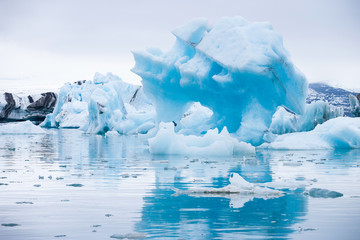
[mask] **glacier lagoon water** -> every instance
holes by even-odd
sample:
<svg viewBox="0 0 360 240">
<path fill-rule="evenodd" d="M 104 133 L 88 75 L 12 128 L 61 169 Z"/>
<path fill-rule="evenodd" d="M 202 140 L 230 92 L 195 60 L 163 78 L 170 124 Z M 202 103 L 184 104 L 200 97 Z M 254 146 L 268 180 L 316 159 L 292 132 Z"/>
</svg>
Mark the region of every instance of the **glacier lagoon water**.
<svg viewBox="0 0 360 240">
<path fill-rule="evenodd" d="M 147 151 L 146 139 L 133 136 L 113 136 L 87 135 L 77 130 L 47 130 L 47 135 L 0 135 L 0 239 L 12 240 L 21 239 L 164 239 L 168 238 L 185 239 L 357 239 L 360 231 L 360 150 L 312 151 L 261 151 L 252 156 L 228 158 L 198 158 L 182 156 L 153 156 Z M 255 198 L 233 194 L 176 194 L 176 189 L 185 190 L 192 187 L 222 187 L 229 184 L 229 173 L 238 173 L 249 182 L 273 184 L 277 189 L 283 189 L 285 196 L 269 199 Z M 342 197 L 333 198 L 313 197 L 306 193 L 312 188 L 322 188 L 343 193 Z"/>
</svg>

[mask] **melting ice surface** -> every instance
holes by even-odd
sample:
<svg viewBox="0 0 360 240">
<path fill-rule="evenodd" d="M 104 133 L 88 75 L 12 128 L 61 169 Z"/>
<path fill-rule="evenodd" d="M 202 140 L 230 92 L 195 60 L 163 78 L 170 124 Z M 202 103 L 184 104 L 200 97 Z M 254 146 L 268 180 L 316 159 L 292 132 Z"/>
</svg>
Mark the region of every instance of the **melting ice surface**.
<svg viewBox="0 0 360 240">
<path fill-rule="evenodd" d="M 360 150 L 284 151 L 272 151 L 262 150 L 246 156 L 220 157 L 199 157 L 151 155 L 148 150 L 147 141 L 140 136 L 102 135 L 89 135 L 75 129 L 45 129 L 46 134 L 28 135 L 0 135 L 0 239 L 20 240 L 25 239 L 117 239 L 127 237 L 132 238 L 163 239 L 167 238 L 184 239 L 356 239 L 360 233 L 358 226 L 360 219 Z M 335 198 L 325 196 L 333 191 L 342 194 Z"/>
</svg>

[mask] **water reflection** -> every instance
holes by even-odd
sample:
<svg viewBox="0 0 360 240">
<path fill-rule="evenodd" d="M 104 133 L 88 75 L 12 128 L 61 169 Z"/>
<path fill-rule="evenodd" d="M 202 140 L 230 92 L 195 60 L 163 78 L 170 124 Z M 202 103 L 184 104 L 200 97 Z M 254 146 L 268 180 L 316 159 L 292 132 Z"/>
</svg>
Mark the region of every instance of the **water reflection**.
<svg viewBox="0 0 360 240">
<path fill-rule="evenodd" d="M 289 192 L 283 197 L 267 200 L 256 198 L 238 207 L 230 201 L 236 201 L 236 196 L 232 195 L 214 197 L 181 195 L 177 196 L 172 189 L 186 189 L 190 186 L 196 185 L 221 188 L 229 184 L 229 173 L 236 172 L 251 182 L 268 182 L 272 180 L 271 171 L 268 159 L 263 156 L 234 159 L 182 159 L 178 157 L 166 158 L 153 156 L 153 163 L 156 173 L 155 188 L 151 191 L 151 195 L 144 198 L 145 203 L 142 212 L 142 221 L 136 225 L 137 231 L 146 232 L 153 238 L 168 236 L 186 239 L 233 239 L 241 236 L 284 237 L 295 230 L 291 227 L 296 223 L 301 222 L 306 213 L 307 198 L 300 192 Z"/>
<path fill-rule="evenodd" d="M 360 150 L 312 151 L 262 151 L 253 156 L 248 156 L 233 158 L 198 158 L 179 156 L 152 156 L 147 149 L 146 140 L 141 137 L 127 136 L 110 136 L 88 135 L 76 130 L 64 130 L 48 130 L 49 134 L 28 136 L 16 135 L 0 136 L 0 225 L 0 239 L 50 239 L 56 236 L 66 235 L 66 239 L 103 239 L 135 232 L 145 233 L 147 238 L 160 239 L 164 238 L 197 239 L 290 238 L 301 236 L 298 228 L 310 223 L 313 228 L 326 216 L 328 225 L 323 228 L 331 234 L 331 224 L 336 224 L 336 218 L 341 217 L 349 222 L 360 222 Z M 191 188 L 220 188 L 229 184 L 230 173 L 237 173 L 250 182 L 274 187 L 285 192 L 285 196 L 269 199 L 255 198 L 251 196 L 191 194 L 177 195 L 176 189 L 185 190 Z M 323 199 L 313 199 L 303 194 L 304 190 L 315 186 L 341 192 L 344 196 L 335 200 Z M 313 233 L 307 233 L 306 237 L 327 235 L 321 227 Z M 319 209 L 332 206 L 333 218 L 323 213 Z M 349 223 L 343 227 L 344 231 L 353 225 Z M 16 204 L 30 201 L 34 204 Z M 16 227 L 5 227 L 15 223 Z"/>
</svg>

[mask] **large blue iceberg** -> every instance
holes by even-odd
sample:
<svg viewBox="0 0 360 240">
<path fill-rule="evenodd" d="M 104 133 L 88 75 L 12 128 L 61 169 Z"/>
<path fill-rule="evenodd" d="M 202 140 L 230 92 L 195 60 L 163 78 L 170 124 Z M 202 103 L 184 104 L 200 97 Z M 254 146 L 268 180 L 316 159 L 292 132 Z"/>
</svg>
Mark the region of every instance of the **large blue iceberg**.
<svg viewBox="0 0 360 240">
<path fill-rule="evenodd" d="M 213 111 L 212 122 L 220 131 L 226 126 L 230 133 L 236 133 L 240 140 L 257 145 L 263 142 L 263 137 L 270 125 L 278 106 L 283 106 L 297 114 L 303 113 L 307 94 L 307 82 L 304 76 L 296 69 L 283 45 L 282 38 L 273 28 L 269 22 L 249 22 L 241 17 L 223 17 L 212 28 L 206 19 L 196 19 L 174 30 L 176 41 L 174 46 L 169 52 L 165 53 L 158 49 L 149 49 L 145 51 L 137 51 L 133 53 L 136 63 L 132 71 L 141 76 L 145 94 L 155 103 L 158 122 L 162 121 L 178 123 L 185 112 L 193 102 L 197 102 Z"/>
</svg>

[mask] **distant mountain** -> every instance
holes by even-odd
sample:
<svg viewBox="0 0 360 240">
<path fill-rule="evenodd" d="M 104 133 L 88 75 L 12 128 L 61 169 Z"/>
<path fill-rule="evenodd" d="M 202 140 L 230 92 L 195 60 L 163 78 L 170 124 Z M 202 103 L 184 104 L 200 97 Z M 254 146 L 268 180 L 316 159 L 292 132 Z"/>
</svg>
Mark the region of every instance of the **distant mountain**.
<svg viewBox="0 0 360 240">
<path fill-rule="evenodd" d="M 344 109 L 344 114 L 347 116 L 353 116 L 350 112 L 349 94 L 357 95 L 356 94 L 358 93 L 354 92 L 348 91 L 341 88 L 335 88 L 323 83 L 310 83 L 309 86 L 309 91 L 308 96 L 306 100 L 307 104 L 316 101 L 324 101 L 329 103 L 332 105 L 345 108 Z"/>
</svg>

